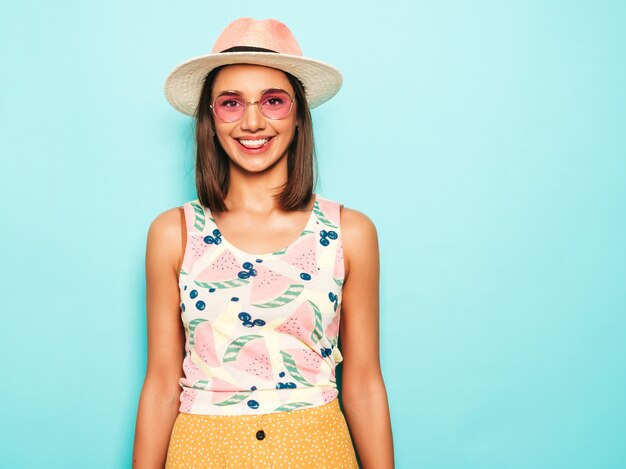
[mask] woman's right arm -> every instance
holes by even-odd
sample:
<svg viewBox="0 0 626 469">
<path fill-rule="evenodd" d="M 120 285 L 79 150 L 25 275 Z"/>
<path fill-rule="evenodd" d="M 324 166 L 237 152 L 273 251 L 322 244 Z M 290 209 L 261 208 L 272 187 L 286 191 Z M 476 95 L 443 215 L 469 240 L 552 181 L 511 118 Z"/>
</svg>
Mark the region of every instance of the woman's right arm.
<svg viewBox="0 0 626 469">
<path fill-rule="evenodd" d="M 180 208 L 174 208 L 163 213 L 154 219 L 148 231 L 146 250 L 146 298 L 148 353 L 146 374 L 139 401 L 133 452 L 132 467 L 136 469 L 162 469 L 165 463 L 170 435 L 178 413 L 180 391 L 179 380 L 182 375 L 182 362 L 184 355 L 185 335 L 180 316 L 178 275 L 184 251 L 185 233 L 184 219 Z"/>
</svg>

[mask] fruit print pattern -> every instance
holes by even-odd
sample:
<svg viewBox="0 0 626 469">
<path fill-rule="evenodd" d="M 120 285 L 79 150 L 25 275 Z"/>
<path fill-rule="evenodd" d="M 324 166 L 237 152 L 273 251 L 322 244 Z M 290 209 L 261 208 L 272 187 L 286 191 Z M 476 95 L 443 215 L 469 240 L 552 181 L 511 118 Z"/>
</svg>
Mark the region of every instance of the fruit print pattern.
<svg viewBox="0 0 626 469">
<path fill-rule="evenodd" d="M 179 277 L 181 318 L 186 335 L 185 356 L 182 365 L 180 412 L 210 415 L 250 415 L 283 412 L 326 404 L 338 396 L 334 369 L 343 358 L 337 346 L 344 275 L 343 250 L 340 226 L 340 203 L 315 195 L 315 202 L 305 227 L 297 239 L 285 248 L 266 254 L 248 253 L 231 244 L 220 231 L 209 209 L 201 205 L 198 199 L 183 204 L 187 230 L 187 242 Z"/>
</svg>

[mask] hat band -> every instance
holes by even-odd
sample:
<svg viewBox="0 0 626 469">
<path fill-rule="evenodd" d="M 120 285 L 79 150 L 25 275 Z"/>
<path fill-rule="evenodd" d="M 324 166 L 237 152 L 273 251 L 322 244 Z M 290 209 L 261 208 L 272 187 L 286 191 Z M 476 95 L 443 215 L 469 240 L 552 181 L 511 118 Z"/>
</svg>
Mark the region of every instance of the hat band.
<svg viewBox="0 0 626 469">
<path fill-rule="evenodd" d="M 220 51 L 220 53 L 239 52 L 264 52 L 277 53 L 276 51 L 268 49 L 250 46 L 236 46 Z"/>
</svg>

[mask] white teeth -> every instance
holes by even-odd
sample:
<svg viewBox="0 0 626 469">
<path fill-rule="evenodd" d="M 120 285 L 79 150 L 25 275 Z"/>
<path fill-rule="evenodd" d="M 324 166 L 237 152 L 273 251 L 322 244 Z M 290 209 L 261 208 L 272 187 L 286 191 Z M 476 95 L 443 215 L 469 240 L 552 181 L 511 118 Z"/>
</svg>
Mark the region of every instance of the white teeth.
<svg viewBox="0 0 626 469">
<path fill-rule="evenodd" d="M 253 148 L 259 148 L 266 144 L 269 140 L 270 139 L 265 139 L 249 140 L 239 139 L 239 141 L 243 146 Z"/>
</svg>

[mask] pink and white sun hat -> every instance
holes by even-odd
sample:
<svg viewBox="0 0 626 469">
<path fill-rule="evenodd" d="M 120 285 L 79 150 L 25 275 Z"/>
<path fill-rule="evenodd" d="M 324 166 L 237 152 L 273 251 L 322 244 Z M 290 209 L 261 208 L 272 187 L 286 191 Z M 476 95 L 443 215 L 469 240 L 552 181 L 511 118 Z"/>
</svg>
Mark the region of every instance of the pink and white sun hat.
<svg viewBox="0 0 626 469">
<path fill-rule="evenodd" d="M 251 64 L 267 66 L 285 71 L 298 78 L 304 87 L 309 108 L 315 108 L 333 97 L 341 87 L 343 79 L 341 72 L 330 65 L 315 59 L 304 57 L 294 36 L 286 25 L 274 19 L 257 20 L 250 18 L 239 18 L 228 25 L 220 35 L 214 45 L 210 54 L 192 58 L 176 66 L 170 73 L 165 82 L 165 95 L 168 101 L 177 111 L 194 117 L 206 75 L 216 67 L 232 64 Z"/>
</svg>

